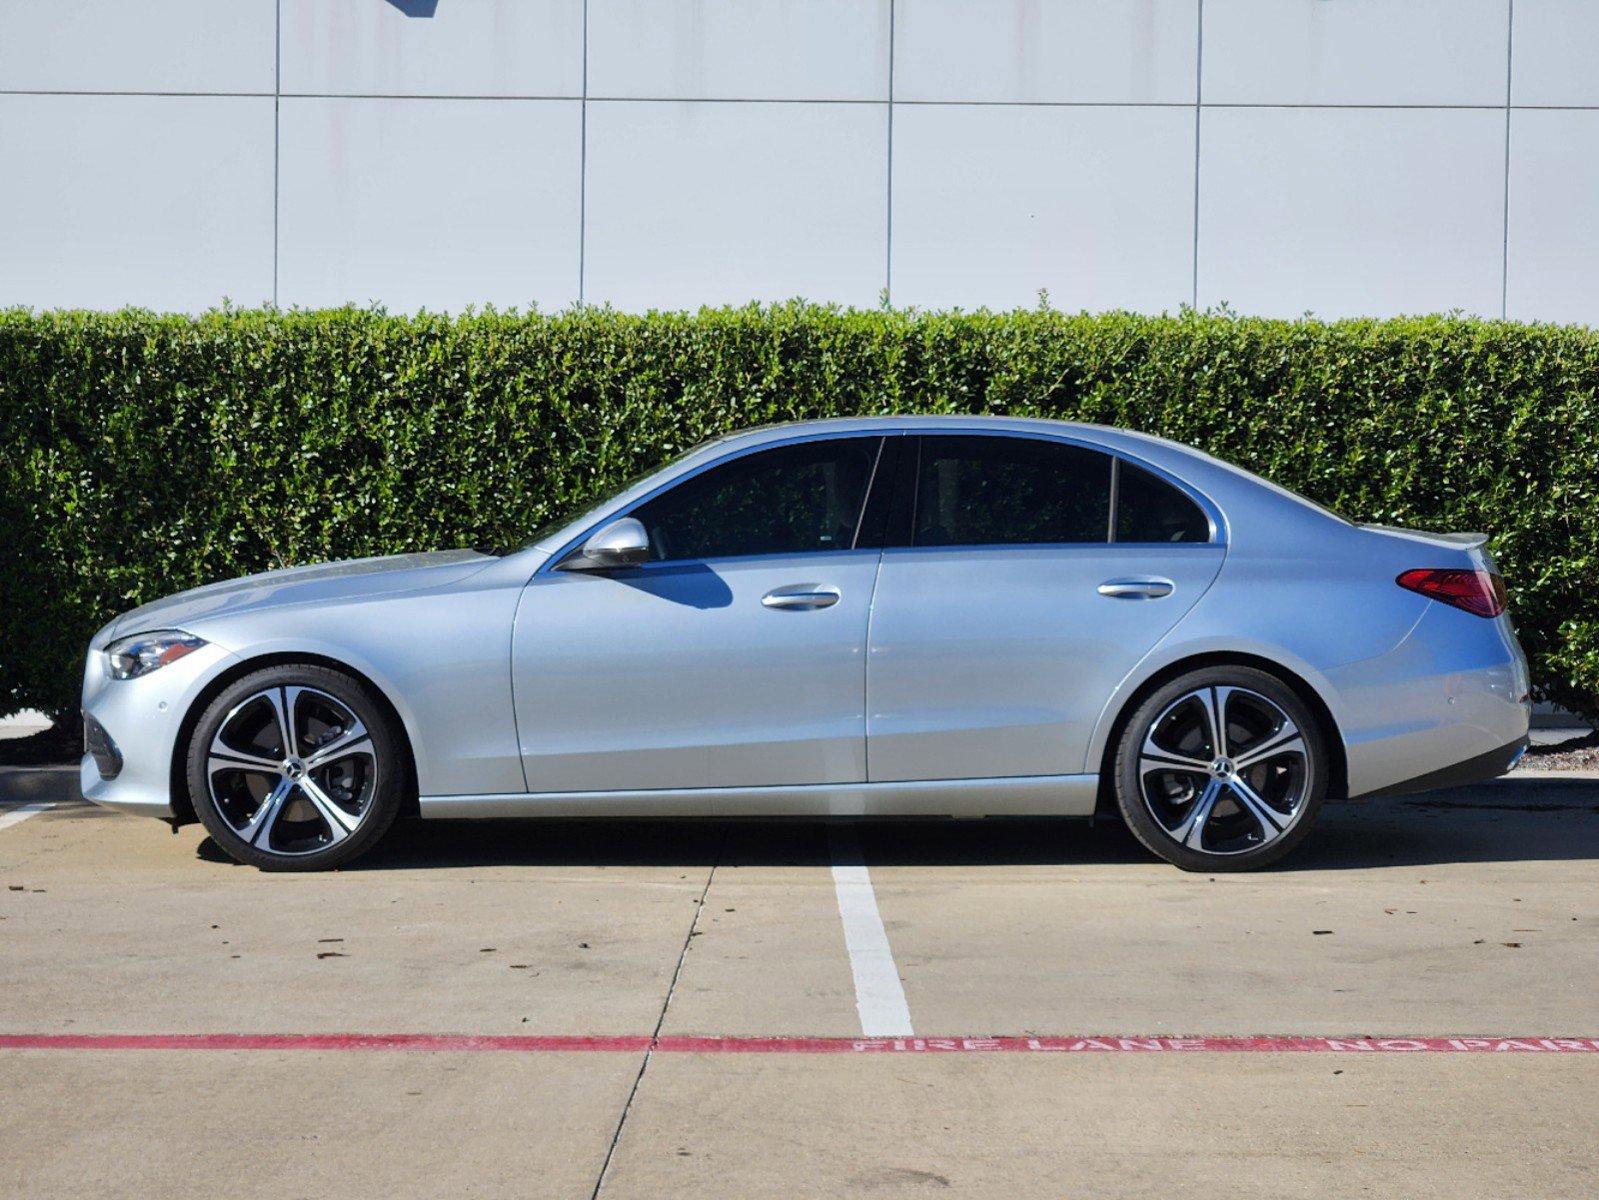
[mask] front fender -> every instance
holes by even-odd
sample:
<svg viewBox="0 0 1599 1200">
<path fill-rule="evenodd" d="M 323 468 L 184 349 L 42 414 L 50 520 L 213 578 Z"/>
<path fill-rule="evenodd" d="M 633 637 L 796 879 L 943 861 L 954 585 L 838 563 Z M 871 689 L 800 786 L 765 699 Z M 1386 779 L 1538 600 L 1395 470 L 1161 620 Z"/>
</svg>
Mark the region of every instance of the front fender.
<svg viewBox="0 0 1599 1200">
<path fill-rule="evenodd" d="M 235 675 L 288 660 L 320 660 L 360 676 L 382 694 L 398 715 L 411 748 L 419 778 L 424 776 L 424 764 L 429 748 L 416 712 L 403 691 L 379 662 L 355 648 L 306 637 L 282 637 L 253 643 L 232 655 Z"/>
<path fill-rule="evenodd" d="M 309 656 L 343 666 L 368 680 L 393 705 L 411 745 L 420 793 L 427 795 L 517 793 L 525 789 L 512 701 L 510 651 L 513 620 L 520 580 L 503 585 L 379 596 L 320 607 L 287 607 L 238 616 L 195 631 L 225 646 L 246 662 Z"/>
</svg>

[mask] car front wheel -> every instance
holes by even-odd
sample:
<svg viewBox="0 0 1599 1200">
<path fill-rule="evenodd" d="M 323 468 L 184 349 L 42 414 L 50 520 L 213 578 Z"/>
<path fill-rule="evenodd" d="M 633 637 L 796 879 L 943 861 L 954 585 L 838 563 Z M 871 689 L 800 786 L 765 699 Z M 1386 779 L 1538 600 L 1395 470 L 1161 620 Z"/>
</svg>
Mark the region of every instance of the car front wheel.
<svg viewBox="0 0 1599 1200">
<path fill-rule="evenodd" d="M 187 776 L 196 813 L 219 846 L 236 860 L 272 871 L 306 871 L 341 867 L 365 851 L 387 831 L 398 811 L 406 779 L 398 734 L 384 709 L 362 682 L 335 670 L 311 664 L 291 664 L 258 670 L 232 683 L 208 705 L 196 725 L 188 751 Z"/>
<path fill-rule="evenodd" d="M 1227 872 L 1254 869 L 1281 859 L 1309 834 L 1328 787 L 1328 754 L 1319 723 L 1290 687 L 1274 676 L 1254 668 L 1221 666 L 1194 671 L 1167 683 L 1138 707 L 1122 734 L 1114 767 L 1118 805 L 1129 828 L 1149 850 L 1180 868 L 1192 871 Z"/>
</svg>

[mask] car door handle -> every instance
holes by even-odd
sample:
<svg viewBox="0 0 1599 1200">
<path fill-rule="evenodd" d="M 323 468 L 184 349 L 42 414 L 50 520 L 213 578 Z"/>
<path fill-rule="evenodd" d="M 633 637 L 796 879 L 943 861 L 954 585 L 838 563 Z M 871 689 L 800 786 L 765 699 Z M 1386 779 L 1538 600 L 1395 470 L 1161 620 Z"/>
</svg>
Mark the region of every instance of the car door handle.
<svg viewBox="0 0 1599 1200">
<path fill-rule="evenodd" d="M 1172 594 L 1175 585 L 1169 579 L 1152 578 L 1124 578 L 1108 580 L 1101 584 L 1097 589 L 1100 595 L 1113 598 L 1132 599 L 1146 599 L 1159 598 Z"/>
<path fill-rule="evenodd" d="M 835 587 L 813 584 L 797 584 L 774 589 L 762 597 L 763 606 L 774 609 L 793 610 L 807 610 L 827 608 L 837 603 L 841 597 L 840 591 Z"/>
</svg>

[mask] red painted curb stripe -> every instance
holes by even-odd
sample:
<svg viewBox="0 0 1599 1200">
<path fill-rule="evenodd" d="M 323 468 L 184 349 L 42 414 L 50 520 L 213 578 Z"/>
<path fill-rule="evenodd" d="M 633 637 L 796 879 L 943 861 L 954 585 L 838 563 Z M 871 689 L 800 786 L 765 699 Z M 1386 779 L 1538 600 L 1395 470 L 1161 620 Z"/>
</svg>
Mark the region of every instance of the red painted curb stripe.
<svg viewBox="0 0 1599 1200">
<path fill-rule="evenodd" d="M 352 1051 L 537 1051 L 565 1052 L 612 1051 L 642 1052 L 650 1047 L 649 1036 L 590 1037 L 580 1036 L 513 1036 L 437 1034 L 207 1034 L 0 1034 L 0 1049 L 89 1050 L 297 1050 Z"/>
<path fill-rule="evenodd" d="M 1428 1038 L 1220 1037 L 1035 1037 L 855 1039 L 814 1037 L 757 1038 L 537 1035 L 388 1034 L 0 1034 L 0 1050 L 252 1050 L 527 1052 L 640 1052 L 717 1054 L 938 1053 L 1198 1053 L 1214 1052 L 1333 1053 L 1599 1053 L 1599 1038 L 1489 1037 Z"/>
</svg>

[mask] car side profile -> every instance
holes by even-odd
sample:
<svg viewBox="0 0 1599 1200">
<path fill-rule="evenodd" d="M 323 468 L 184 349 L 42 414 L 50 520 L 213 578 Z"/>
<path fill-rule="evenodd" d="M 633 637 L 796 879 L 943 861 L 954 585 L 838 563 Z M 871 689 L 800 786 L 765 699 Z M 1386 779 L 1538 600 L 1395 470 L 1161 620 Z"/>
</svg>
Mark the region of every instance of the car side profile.
<svg viewBox="0 0 1599 1200">
<path fill-rule="evenodd" d="M 1150 851 L 1185 870 L 1245 870 L 1278 860 L 1308 835 L 1323 801 L 1465 783 L 1503 773 L 1527 745 L 1529 677 L 1483 537 L 1358 526 L 1256 476 L 1184 445 L 1125 430 L 1022 418 L 899 417 L 819 421 L 743 432 L 702 446 L 506 555 L 460 550 L 286 569 L 187 591 L 121 615 L 93 636 L 85 670 L 82 793 L 97 804 L 181 823 L 198 819 L 227 854 L 270 871 L 329 868 L 350 862 L 380 839 L 396 817 L 661 816 L 966 817 L 1025 814 L 1087 817 L 1113 806 Z"/>
</svg>

